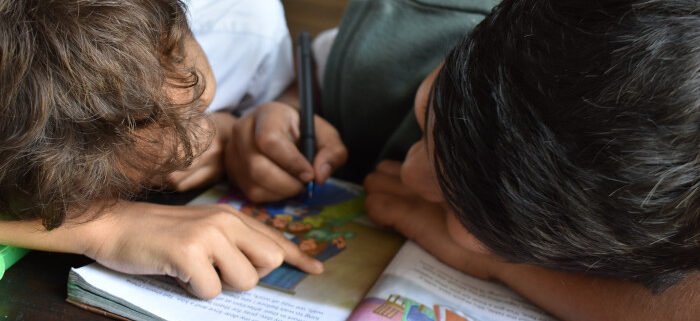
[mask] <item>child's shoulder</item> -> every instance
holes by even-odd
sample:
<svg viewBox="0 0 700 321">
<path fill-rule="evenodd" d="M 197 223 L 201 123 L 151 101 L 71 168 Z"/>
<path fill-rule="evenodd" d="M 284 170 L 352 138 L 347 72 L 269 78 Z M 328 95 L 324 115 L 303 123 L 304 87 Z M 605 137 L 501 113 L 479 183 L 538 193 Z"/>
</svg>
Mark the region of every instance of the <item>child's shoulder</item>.
<svg viewBox="0 0 700 321">
<path fill-rule="evenodd" d="M 274 38 L 278 36 L 283 29 L 286 34 L 286 21 L 284 15 L 284 8 L 279 0 L 187 0 L 186 4 L 188 8 L 188 18 L 191 29 L 195 33 L 199 31 L 247 33 L 258 36 Z"/>
</svg>

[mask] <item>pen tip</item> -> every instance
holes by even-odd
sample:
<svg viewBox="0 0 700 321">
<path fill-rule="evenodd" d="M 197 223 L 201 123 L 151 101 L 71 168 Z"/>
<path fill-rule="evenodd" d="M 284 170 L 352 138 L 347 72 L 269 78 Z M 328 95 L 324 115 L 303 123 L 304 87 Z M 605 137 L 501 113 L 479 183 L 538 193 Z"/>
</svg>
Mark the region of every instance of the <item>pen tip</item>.
<svg viewBox="0 0 700 321">
<path fill-rule="evenodd" d="M 308 198 L 312 198 L 313 194 L 314 184 L 313 182 L 308 182 L 310 183 L 307 183 L 307 193 Z"/>
</svg>

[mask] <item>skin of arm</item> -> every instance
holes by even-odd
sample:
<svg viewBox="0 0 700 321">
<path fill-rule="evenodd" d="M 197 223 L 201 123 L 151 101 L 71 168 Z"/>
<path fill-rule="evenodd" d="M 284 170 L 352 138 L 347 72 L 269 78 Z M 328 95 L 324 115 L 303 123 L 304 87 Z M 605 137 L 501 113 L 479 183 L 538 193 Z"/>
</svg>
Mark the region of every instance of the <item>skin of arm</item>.
<svg viewBox="0 0 700 321">
<path fill-rule="evenodd" d="M 639 284 L 619 280 L 598 278 L 584 275 L 553 271 L 533 266 L 508 264 L 498 274 L 497 278 L 533 302 L 565 320 L 580 321 L 589 320 L 612 321 L 641 320 L 671 320 L 686 321 L 697 320 L 700 315 L 700 273 L 694 273 L 678 284 L 659 294 L 654 294 L 648 289 Z"/>
<path fill-rule="evenodd" d="M 317 274 L 323 271 L 323 264 L 308 256 L 279 232 L 239 212 L 225 204 L 217 204 L 198 206 L 169 206 L 136 202 L 121 201 L 109 206 L 97 206 L 89 211 L 100 212 L 95 218 L 90 212 L 86 213 L 83 221 L 80 216 L 50 231 L 46 231 L 38 221 L 0 221 L 0 243 L 47 251 L 83 254 L 116 271 L 133 274 L 169 275 L 179 280 L 184 287 L 197 297 L 210 299 L 219 294 L 224 286 L 237 290 L 246 290 L 255 286 L 259 278 L 265 275 L 285 261 L 310 273 Z"/>
</svg>

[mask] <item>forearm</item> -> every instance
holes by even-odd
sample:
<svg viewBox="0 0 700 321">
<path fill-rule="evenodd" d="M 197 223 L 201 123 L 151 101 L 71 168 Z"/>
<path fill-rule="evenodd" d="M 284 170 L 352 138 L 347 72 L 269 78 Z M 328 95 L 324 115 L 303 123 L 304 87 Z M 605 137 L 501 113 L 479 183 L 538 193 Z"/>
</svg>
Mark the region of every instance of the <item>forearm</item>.
<svg viewBox="0 0 700 321">
<path fill-rule="evenodd" d="M 46 251 L 84 254 L 91 242 L 89 240 L 94 233 L 89 229 L 96 225 L 94 222 L 80 223 L 65 223 L 55 229 L 48 231 L 43 227 L 40 220 L 33 220 L 31 221 L 0 221 L 0 244 L 4 244 L 27 248 Z"/>
<path fill-rule="evenodd" d="M 637 321 L 650 320 L 696 320 L 700 312 L 700 273 L 695 273 L 675 286 L 655 295 L 649 290 L 635 283 L 546 270 L 538 267 L 521 265 L 508 265 L 500 275 L 499 279 L 534 303 L 561 319 L 569 321 L 607 320 L 616 321 L 633 320 Z"/>
</svg>

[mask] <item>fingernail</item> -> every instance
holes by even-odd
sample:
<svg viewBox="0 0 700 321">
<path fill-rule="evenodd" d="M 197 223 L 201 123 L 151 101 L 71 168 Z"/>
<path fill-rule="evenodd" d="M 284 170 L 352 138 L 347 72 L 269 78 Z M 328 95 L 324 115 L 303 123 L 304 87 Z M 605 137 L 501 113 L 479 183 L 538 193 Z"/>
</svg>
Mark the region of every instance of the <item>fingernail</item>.
<svg viewBox="0 0 700 321">
<path fill-rule="evenodd" d="M 313 174 L 308 172 L 303 172 L 305 173 L 300 174 L 300 179 L 305 182 L 309 181 L 313 179 Z"/>
<path fill-rule="evenodd" d="M 317 260 L 315 260 L 314 263 L 314 269 L 319 272 L 317 273 L 322 273 L 324 269 L 324 267 L 323 263 Z"/>
<path fill-rule="evenodd" d="M 325 163 L 321 165 L 321 167 L 319 171 L 320 172 L 320 176 L 325 178 L 326 177 L 330 176 L 332 169 L 332 168 L 329 163 Z"/>
</svg>

